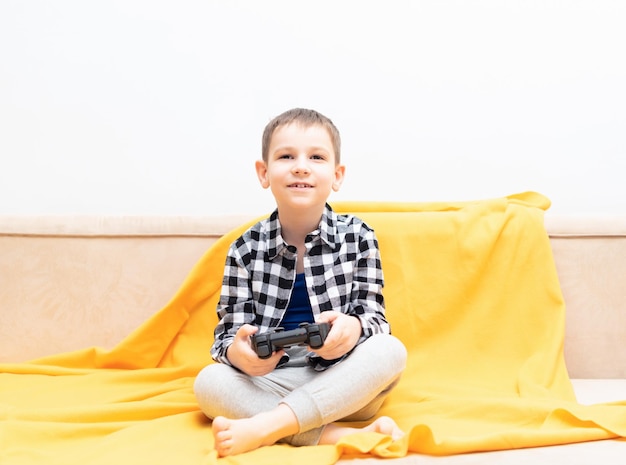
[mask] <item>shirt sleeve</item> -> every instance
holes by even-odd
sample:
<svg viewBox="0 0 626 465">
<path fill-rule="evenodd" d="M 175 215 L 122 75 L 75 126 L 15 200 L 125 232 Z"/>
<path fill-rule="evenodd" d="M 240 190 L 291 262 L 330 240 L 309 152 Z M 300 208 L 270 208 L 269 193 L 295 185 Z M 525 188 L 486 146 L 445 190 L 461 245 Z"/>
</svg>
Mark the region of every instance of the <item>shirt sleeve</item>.
<svg viewBox="0 0 626 465">
<path fill-rule="evenodd" d="M 380 253 L 377 240 L 374 231 L 367 226 L 363 224 L 361 231 L 353 236 L 356 238 L 356 255 L 354 266 L 350 299 L 350 303 L 343 311 L 347 314 L 358 318 L 361 324 L 361 335 L 356 344 L 359 345 L 373 335 L 383 333 L 387 334 L 391 332 L 390 325 L 386 319 L 383 293 L 384 281 Z M 309 362 L 315 370 L 322 371 L 340 362 L 350 355 L 351 351 L 340 358 L 332 360 L 325 360 L 313 353 L 309 354 Z"/>
<path fill-rule="evenodd" d="M 385 316 L 385 304 L 383 294 L 384 281 L 380 253 L 377 239 L 372 229 L 365 227 L 359 241 L 358 247 L 359 251 L 355 267 L 351 301 L 348 312 L 360 320 L 362 328 L 362 333 L 358 342 L 359 344 L 374 334 L 384 333 L 389 334 L 391 331 L 390 326 Z"/>
<path fill-rule="evenodd" d="M 220 298 L 217 309 L 219 321 L 214 330 L 214 341 L 211 351 L 212 358 L 218 362 L 227 364 L 232 366 L 226 355 L 227 349 L 232 343 L 239 327 L 246 323 L 253 324 L 255 317 L 255 307 L 249 283 L 251 274 L 244 264 L 238 240 L 229 249 L 226 260 Z"/>
</svg>

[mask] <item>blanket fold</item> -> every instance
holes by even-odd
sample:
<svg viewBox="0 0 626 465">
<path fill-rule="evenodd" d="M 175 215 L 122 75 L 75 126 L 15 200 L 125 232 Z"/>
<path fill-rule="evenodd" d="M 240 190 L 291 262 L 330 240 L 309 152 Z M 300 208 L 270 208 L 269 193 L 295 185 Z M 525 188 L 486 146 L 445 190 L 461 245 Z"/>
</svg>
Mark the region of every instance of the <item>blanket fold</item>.
<svg viewBox="0 0 626 465">
<path fill-rule="evenodd" d="M 393 417 L 408 434 L 399 442 L 371 432 L 346 437 L 338 445 L 296 448 L 280 444 L 226 459 L 218 459 L 213 449 L 209 422 L 199 411 L 192 391 L 194 375 L 209 362 L 225 255 L 229 244 L 250 224 L 244 225 L 221 238 L 198 262 L 172 300 L 112 350 L 93 348 L 46 357 L 29 363 L 0 365 L 0 462 L 14 465 L 99 463 L 274 464 L 278 463 L 333 464 L 340 456 L 368 454 L 381 457 L 398 457 L 414 452 L 441 455 L 569 443 L 626 436 L 626 401 L 588 406 L 577 404 L 563 357 L 565 308 L 548 237 L 543 226 L 543 214 L 551 202 L 541 194 L 529 192 L 507 197 L 470 202 L 404 203 L 376 202 L 345 202 L 332 205 L 337 212 L 356 214 L 374 228 L 379 240 L 384 273 L 387 314 L 394 334 L 406 344 L 409 356 L 406 372 L 379 412 Z"/>
</svg>

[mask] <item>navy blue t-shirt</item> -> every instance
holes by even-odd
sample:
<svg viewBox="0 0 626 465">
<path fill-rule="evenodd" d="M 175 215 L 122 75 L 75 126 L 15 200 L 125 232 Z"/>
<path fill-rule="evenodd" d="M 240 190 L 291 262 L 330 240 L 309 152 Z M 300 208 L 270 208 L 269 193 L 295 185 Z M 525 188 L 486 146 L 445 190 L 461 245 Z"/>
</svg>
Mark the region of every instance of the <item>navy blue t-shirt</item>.
<svg viewBox="0 0 626 465">
<path fill-rule="evenodd" d="M 296 329 L 300 323 L 304 322 L 313 323 L 314 321 L 312 310 L 308 295 L 306 288 L 305 277 L 304 273 L 296 274 L 296 279 L 289 304 L 285 314 L 281 322 L 280 326 L 287 330 Z"/>
</svg>

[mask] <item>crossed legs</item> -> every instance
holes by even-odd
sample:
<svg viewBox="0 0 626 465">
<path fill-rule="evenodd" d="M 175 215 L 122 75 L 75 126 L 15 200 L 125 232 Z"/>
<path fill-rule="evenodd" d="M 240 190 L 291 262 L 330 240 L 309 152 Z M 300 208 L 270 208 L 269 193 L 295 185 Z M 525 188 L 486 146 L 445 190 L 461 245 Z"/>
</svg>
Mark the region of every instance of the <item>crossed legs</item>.
<svg viewBox="0 0 626 465">
<path fill-rule="evenodd" d="M 376 335 L 359 345 L 348 358 L 337 365 L 323 372 L 317 372 L 305 366 L 279 368 L 265 377 L 250 377 L 229 366 L 217 364 L 209 365 L 199 374 L 195 384 L 195 391 L 201 408 L 207 416 L 213 419 L 213 432 L 216 449 L 221 456 L 237 454 L 280 441 L 295 445 L 334 444 L 343 436 L 360 431 L 371 431 L 390 435 L 396 439 L 403 434 L 393 420 L 382 416 L 363 429 L 347 428 L 334 423 L 340 419 L 365 420 L 373 417 L 389 392 L 397 382 L 406 362 L 406 352 L 402 344 L 394 337 L 387 335 Z"/>
</svg>

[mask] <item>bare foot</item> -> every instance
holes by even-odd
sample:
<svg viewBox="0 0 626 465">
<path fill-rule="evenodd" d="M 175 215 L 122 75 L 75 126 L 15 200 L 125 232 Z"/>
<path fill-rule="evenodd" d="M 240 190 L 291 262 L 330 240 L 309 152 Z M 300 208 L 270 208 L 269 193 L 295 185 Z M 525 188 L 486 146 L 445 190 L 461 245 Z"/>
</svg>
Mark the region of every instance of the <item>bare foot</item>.
<svg viewBox="0 0 626 465">
<path fill-rule="evenodd" d="M 403 432 L 392 418 L 384 416 L 378 418 L 369 425 L 362 428 L 344 427 L 334 423 L 328 424 L 324 429 L 320 438 L 319 444 L 336 444 L 339 440 L 347 435 L 362 432 L 375 432 L 391 436 L 393 440 L 397 440 L 403 437 L 405 433 Z"/>
<path fill-rule="evenodd" d="M 402 438 L 405 434 L 399 427 L 396 423 L 392 418 L 386 416 L 382 416 L 377 419 L 369 425 L 363 428 L 363 431 L 375 432 L 391 436 L 393 440 L 398 440 Z"/>
<path fill-rule="evenodd" d="M 298 432 L 297 420 L 291 409 L 284 404 L 280 404 L 279 408 L 248 418 L 235 420 L 220 416 L 213 419 L 212 428 L 214 439 L 214 446 L 219 456 L 235 455 L 253 450 L 263 446 L 275 444 L 279 439 Z"/>
<path fill-rule="evenodd" d="M 260 430 L 252 425 L 253 422 L 249 419 L 233 420 L 223 417 L 217 417 L 213 420 L 212 429 L 214 440 L 214 446 L 219 456 L 233 455 L 255 449 L 262 445 L 263 439 L 257 435 Z"/>
</svg>

